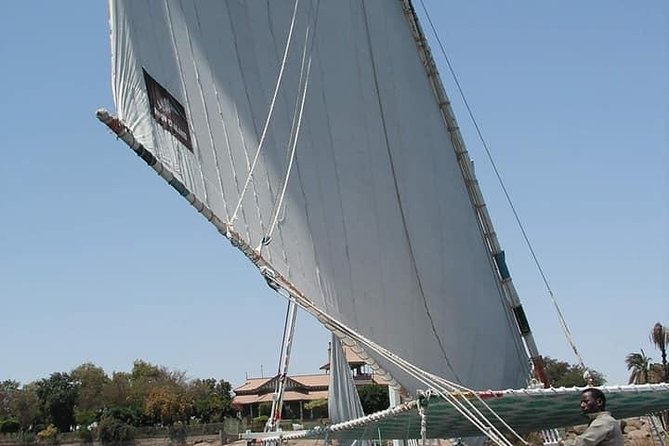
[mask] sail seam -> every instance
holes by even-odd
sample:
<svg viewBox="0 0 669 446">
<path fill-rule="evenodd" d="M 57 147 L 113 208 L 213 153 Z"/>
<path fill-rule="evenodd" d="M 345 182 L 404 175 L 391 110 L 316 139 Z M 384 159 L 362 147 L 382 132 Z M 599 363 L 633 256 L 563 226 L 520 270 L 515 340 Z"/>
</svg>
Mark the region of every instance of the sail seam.
<svg viewBox="0 0 669 446">
<path fill-rule="evenodd" d="M 449 99 L 445 92 L 424 34 L 410 0 L 400 0 L 405 6 L 405 12 L 415 38 L 418 49 L 440 110 L 451 139 L 452 143 L 471 203 L 476 215 L 476 220 L 483 240 L 489 253 L 488 259 L 493 275 L 497 273 L 491 256 L 501 251 L 489 216 L 474 174 L 471 168 L 467 150 L 459 130 Z M 511 328 L 518 329 L 517 322 L 515 326 L 510 318 L 510 305 L 520 305 L 519 298 L 510 278 L 502 282 L 498 275 L 496 275 L 500 299 L 506 299 L 506 304 L 502 301 Z M 526 335 L 521 335 L 525 342 L 525 347 L 533 358 L 540 357 L 531 332 Z M 523 345 L 516 345 L 519 355 L 523 349 Z M 527 353 L 521 355 L 526 359 Z"/>
<path fill-rule="evenodd" d="M 499 242 L 476 178 L 469 164 L 469 156 L 451 108 L 451 104 L 443 90 L 435 64 L 416 18 L 414 18 L 426 60 L 426 69 L 433 85 L 437 96 L 442 96 L 446 99 L 438 103 L 444 115 L 448 130 L 452 137 L 459 164 L 469 193 L 486 246 L 493 258 L 489 259 L 493 270 L 499 273 L 499 269 L 493 261 L 494 257 L 504 253 Z M 436 30 L 423 0 L 419 0 L 427 19 L 458 90 L 490 161 L 518 222 L 518 217 L 507 193 L 491 154 L 484 139 L 448 56 Z M 501 296 L 507 300 L 506 312 L 510 325 L 519 328 L 518 322 L 513 315 L 513 308 L 521 306 L 520 299 L 510 276 L 505 278 L 497 273 L 497 281 Z M 538 353 L 531 331 L 523 334 L 521 329 L 521 336 L 526 342 L 526 347 L 533 359 L 537 359 Z M 415 16 L 413 9 L 411 14 Z"/>
<path fill-rule="evenodd" d="M 196 62 L 195 64 L 194 49 L 190 32 L 186 34 L 189 46 L 192 57 L 193 67 L 199 91 L 206 123 L 207 127 L 207 132 L 209 136 L 209 143 L 211 144 L 214 161 L 215 170 L 221 197 L 224 197 L 222 179 L 220 172 L 217 151 L 215 148 L 216 146 L 213 135 L 210 112 L 205 98 L 201 75 Z M 200 21 L 197 9 L 197 4 L 195 1 L 193 5 L 196 21 L 198 28 L 201 29 Z M 207 180 L 207 176 L 202 171 L 203 178 L 212 184 L 211 180 Z M 227 211 L 224 204 L 223 206 L 227 218 Z M 212 85 L 216 86 L 216 83 L 212 81 Z"/>
<path fill-rule="evenodd" d="M 212 146 L 212 151 L 216 173 L 221 194 L 221 198 L 226 218 L 228 218 L 227 206 L 225 200 L 225 196 L 223 183 L 220 166 L 218 151 L 215 149 L 216 145 L 213 134 L 211 120 L 212 120 L 206 102 L 197 64 L 193 61 L 199 86 L 200 86 L 201 98 L 205 112 L 210 138 L 210 143 Z M 202 36 L 202 29 L 200 15 L 198 9 L 197 2 L 193 2 L 193 7 L 196 19 L 196 22 Z M 216 100 L 218 111 L 220 116 L 220 107 L 219 94 L 216 82 L 211 82 Z M 194 52 L 191 38 L 189 33 L 189 42 L 192 54 Z M 211 71 L 211 67 L 208 63 L 206 66 L 209 70 L 209 76 L 213 79 L 213 75 Z M 224 121 L 221 120 L 222 125 L 224 128 Z M 227 133 L 226 135 L 226 143 L 227 141 Z"/>
<path fill-rule="evenodd" d="M 167 21 L 171 40 L 179 72 L 180 81 L 185 99 L 187 104 L 189 102 L 187 88 L 184 80 L 185 78 L 181 59 L 178 48 L 173 24 L 172 15 L 168 0 L 165 0 L 165 9 L 167 13 Z M 199 172 L 204 196 L 204 201 L 208 204 L 208 193 L 202 168 L 198 166 L 197 172 Z M 197 143 L 197 135 L 193 131 L 193 145 L 196 150 L 194 150 L 201 166 L 202 165 L 201 152 L 199 145 Z M 189 170 L 188 174 L 189 180 L 193 181 L 193 172 Z M 178 157 L 183 157 L 182 151 L 177 150 L 176 153 Z M 191 163 L 182 163 L 189 167 Z M 190 108 L 188 112 L 190 115 Z"/>
<path fill-rule="evenodd" d="M 248 173 L 245 181 L 245 185 L 240 194 L 232 219 L 235 219 L 238 212 L 245 212 L 241 205 L 249 186 L 252 182 L 253 198 L 255 204 L 258 217 L 259 233 L 263 232 L 262 212 L 255 184 L 252 180 L 252 176 L 255 169 L 250 159 L 248 146 L 246 141 L 244 128 L 240 114 L 240 110 L 237 105 L 237 101 L 233 101 L 235 109 L 237 124 L 243 150 L 246 166 Z M 238 64 L 240 75 L 243 79 L 244 73 L 243 60 L 238 43 L 238 36 L 235 25 L 240 25 L 233 20 L 229 2 L 224 2 L 225 6 L 228 11 L 228 17 L 230 24 L 230 29 L 232 34 L 237 64 Z M 248 108 L 249 121 L 253 123 L 254 128 L 257 134 L 256 122 L 253 105 L 249 93 L 249 89 L 247 84 L 243 83 L 243 90 Z M 246 226 L 247 240 L 251 240 L 251 221 L 245 218 Z M 270 195 L 272 194 L 271 183 L 268 178 L 267 182 Z M 227 222 L 231 228 L 235 220 L 232 220 Z M 239 6 L 244 8 L 244 5 Z"/>
<path fill-rule="evenodd" d="M 412 243 L 407 224 L 405 211 L 397 180 L 396 170 L 391 148 L 382 100 L 372 42 L 369 27 L 369 21 L 367 9 L 363 0 L 362 5 L 366 34 L 370 55 L 372 72 L 379 110 L 386 150 L 388 155 L 389 163 L 392 174 L 394 188 L 401 217 L 403 230 L 406 240 L 413 271 L 415 275 L 419 291 L 426 314 L 430 322 L 431 329 L 436 339 L 445 361 L 448 367 L 458 381 L 462 382 L 450 361 L 447 354 L 442 340 L 437 331 L 435 323 L 430 311 L 420 275 L 418 269 Z"/>
<path fill-rule="evenodd" d="M 342 183 L 339 172 L 337 161 L 337 153 L 335 146 L 332 130 L 332 119 L 329 104 L 324 89 L 321 89 L 321 98 L 323 104 L 327 133 L 327 153 L 331 155 L 332 170 L 337 193 L 338 215 L 341 215 L 341 229 L 344 235 L 344 239 L 348 239 L 347 229 L 344 217 L 344 207 L 342 199 Z M 347 262 L 345 262 L 349 277 L 352 275 L 350 254 L 348 244 L 344 244 L 343 248 L 344 250 Z M 355 308 L 355 295 L 350 279 L 347 283 L 348 290 L 353 299 L 353 304 Z M 324 79 L 323 63 L 320 58 L 317 58 L 320 78 Z M 336 307 L 338 312 L 340 309 L 340 304 L 335 298 L 327 302 Z M 328 255 L 333 256 L 333 248 L 331 243 L 328 243 Z M 314 246 L 314 253 L 316 253 L 315 244 Z M 318 282 L 321 286 L 323 282 Z M 355 312 L 352 317 L 356 317 Z"/>
</svg>

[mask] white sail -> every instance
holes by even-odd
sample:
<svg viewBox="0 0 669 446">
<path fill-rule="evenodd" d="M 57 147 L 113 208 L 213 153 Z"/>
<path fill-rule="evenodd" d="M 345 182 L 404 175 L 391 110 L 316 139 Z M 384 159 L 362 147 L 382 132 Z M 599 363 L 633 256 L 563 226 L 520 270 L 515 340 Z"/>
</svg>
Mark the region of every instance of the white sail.
<svg viewBox="0 0 669 446">
<path fill-rule="evenodd" d="M 340 339 L 333 334 L 331 343 L 330 354 L 330 366 L 329 370 L 330 376 L 328 390 L 328 416 L 329 420 L 332 424 L 362 417 L 365 415 L 353 377 L 351 369 L 343 349 Z"/>
<path fill-rule="evenodd" d="M 401 0 L 263 1 L 110 0 L 113 92 L 118 114 L 137 139 L 213 216 L 226 224 L 272 268 L 311 301 L 313 308 L 427 371 L 475 389 L 500 389 L 524 386 L 528 377 L 528 359 L 514 317 L 505 299 L 464 182 L 446 124 L 416 46 Z M 366 352 L 410 393 L 425 386 L 374 352 Z"/>
</svg>

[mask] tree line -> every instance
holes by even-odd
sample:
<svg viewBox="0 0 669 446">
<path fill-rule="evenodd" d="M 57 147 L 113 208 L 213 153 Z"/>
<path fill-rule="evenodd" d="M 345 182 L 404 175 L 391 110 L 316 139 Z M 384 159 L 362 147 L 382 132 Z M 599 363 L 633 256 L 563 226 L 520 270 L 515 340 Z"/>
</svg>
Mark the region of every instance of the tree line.
<svg viewBox="0 0 669 446">
<path fill-rule="evenodd" d="M 101 440 L 107 434 L 114 439 L 131 436 L 132 427 L 151 426 L 172 426 L 176 423 L 186 423 L 193 422 L 208 423 L 220 422 L 227 416 L 235 415 L 232 406 L 232 387 L 226 380 L 206 379 L 187 380 L 184 372 L 174 371 L 139 360 L 134 362 L 131 372 L 114 372 L 110 377 L 99 367 L 90 363 L 84 363 L 68 373 L 56 372 L 48 377 L 22 386 L 17 381 L 7 380 L 0 382 L 0 433 L 41 433 L 46 436 L 77 429 L 85 435 L 97 431 Z"/>
<path fill-rule="evenodd" d="M 68 373 L 56 372 L 46 378 L 21 386 L 17 381 L 9 380 L 0 382 L 0 433 L 43 433 L 46 437 L 77 429 L 85 437 L 97 433 L 98 437 L 114 439 L 130 438 L 132 428 L 150 426 L 172 426 L 176 424 L 221 422 L 225 417 L 234 416 L 236 412 L 231 405 L 233 394 L 231 384 L 225 380 L 207 379 L 186 380 L 184 372 L 174 371 L 139 360 L 134 362 L 131 372 L 114 372 L 110 377 L 99 367 L 90 363 L 84 363 Z M 547 357 L 545 361 L 548 376 L 553 386 L 582 386 L 584 368 Z M 365 413 L 370 413 L 388 408 L 388 393 L 385 386 L 369 385 L 358 389 Z M 604 384 L 605 380 L 601 372 L 591 371 L 595 385 Z"/>
</svg>

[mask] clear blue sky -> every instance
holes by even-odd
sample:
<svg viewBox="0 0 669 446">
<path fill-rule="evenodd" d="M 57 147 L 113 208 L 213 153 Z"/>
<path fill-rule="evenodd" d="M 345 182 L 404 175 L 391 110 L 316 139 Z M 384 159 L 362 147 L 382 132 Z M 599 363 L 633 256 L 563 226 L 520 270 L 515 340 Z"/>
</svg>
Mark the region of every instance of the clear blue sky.
<svg viewBox="0 0 669 446">
<path fill-rule="evenodd" d="M 112 110 L 106 1 L 7 1 L 0 3 L 0 127 L 2 134 L 0 217 L 0 379 L 15 379 L 25 383 L 91 361 L 108 371 L 129 371 L 135 358 L 186 371 L 191 378 L 220 377 L 238 385 L 249 375 L 272 374 L 276 369 L 286 302 L 268 289 L 251 265 L 197 213 L 94 118 L 94 111 L 101 106 Z M 579 1 L 451 2 L 432 0 L 427 3 L 464 88 L 586 363 L 605 374 L 610 383 L 626 383 L 625 355 L 642 347 L 655 361 L 660 357 L 647 338 L 654 322 L 669 323 L 669 7 L 666 1 Z M 442 63 L 442 75 L 452 98 L 507 260 L 543 354 L 575 363 L 544 288 L 484 154 Z M 299 315 L 292 373 L 312 373 L 325 361 L 329 335 L 305 314 Z"/>
</svg>

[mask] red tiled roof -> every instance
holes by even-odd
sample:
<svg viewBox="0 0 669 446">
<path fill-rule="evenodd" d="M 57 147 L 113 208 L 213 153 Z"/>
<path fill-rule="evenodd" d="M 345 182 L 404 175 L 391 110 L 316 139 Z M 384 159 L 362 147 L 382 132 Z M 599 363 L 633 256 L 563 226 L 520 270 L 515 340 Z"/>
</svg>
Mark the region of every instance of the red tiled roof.
<svg viewBox="0 0 669 446">
<path fill-rule="evenodd" d="M 320 374 L 302 375 L 291 376 L 292 379 L 302 384 L 306 387 L 326 387 L 329 385 L 329 381 L 330 375 L 323 373 Z"/>
<path fill-rule="evenodd" d="M 248 378 L 245 383 L 238 387 L 232 390 L 236 392 L 241 391 L 251 391 L 256 389 L 260 387 L 268 382 L 274 378 L 272 377 L 269 378 Z"/>
</svg>

